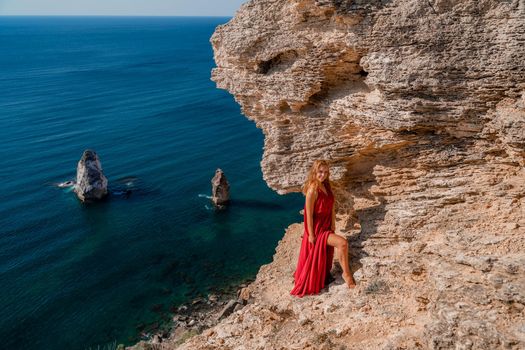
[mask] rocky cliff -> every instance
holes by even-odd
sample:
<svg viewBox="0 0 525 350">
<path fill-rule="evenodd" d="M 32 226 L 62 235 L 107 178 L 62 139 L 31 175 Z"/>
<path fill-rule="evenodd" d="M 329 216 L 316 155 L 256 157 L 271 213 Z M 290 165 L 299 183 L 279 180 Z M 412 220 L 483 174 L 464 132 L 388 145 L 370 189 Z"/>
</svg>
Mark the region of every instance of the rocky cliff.
<svg viewBox="0 0 525 350">
<path fill-rule="evenodd" d="M 330 159 L 337 198 L 337 233 L 349 237 L 352 268 L 359 286 L 353 291 L 346 289 L 339 278 L 319 295 L 298 299 L 289 295 L 302 232 L 301 224 L 292 225 L 281 241 L 271 264 L 262 267 L 255 282 L 244 293 L 251 302 L 215 327 L 188 341 L 183 348 L 290 349 L 320 348 L 361 349 L 525 349 L 525 142 L 525 0 L 255 0 L 245 3 L 228 24 L 218 27 L 211 40 L 217 66 L 211 74 L 218 86 L 231 92 L 247 117 L 263 131 L 265 139 L 262 167 L 265 181 L 280 194 L 298 190 L 313 159 Z"/>
</svg>

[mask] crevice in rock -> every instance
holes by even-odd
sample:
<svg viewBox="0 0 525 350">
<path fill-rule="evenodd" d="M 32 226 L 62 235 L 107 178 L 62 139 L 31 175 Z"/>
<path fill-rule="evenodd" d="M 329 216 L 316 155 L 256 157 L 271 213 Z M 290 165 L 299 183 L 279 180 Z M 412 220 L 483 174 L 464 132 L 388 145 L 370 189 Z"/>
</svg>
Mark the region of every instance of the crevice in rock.
<svg viewBox="0 0 525 350">
<path fill-rule="evenodd" d="M 291 109 L 289 104 L 285 101 L 281 101 L 279 104 L 279 111 L 284 114 L 285 113 L 291 113 Z"/>
<path fill-rule="evenodd" d="M 323 103 L 328 100 L 359 92 L 369 92 L 370 90 L 368 86 L 365 82 L 368 72 L 359 64 L 360 58 L 355 51 L 348 51 L 332 64 L 323 68 L 323 74 L 324 78 L 318 91 L 313 94 L 308 98 L 306 103 L 302 106 L 300 111 L 304 113 L 310 112 L 316 109 Z"/>
<path fill-rule="evenodd" d="M 360 76 L 362 77 L 366 77 L 368 76 L 368 72 L 366 72 L 363 68 L 359 73 Z"/>
<path fill-rule="evenodd" d="M 298 53 L 294 50 L 291 50 L 280 53 L 269 60 L 262 61 L 258 63 L 257 68 L 257 73 L 266 75 L 285 70 L 291 67 L 298 57 Z"/>
<path fill-rule="evenodd" d="M 330 7 L 334 9 L 338 15 L 348 15 L 359 11 L 364 12 L 384 7 L 389 4 L 392 0 L 315 0 L 315 5 L 321 7 Z"/>
<path fill-rule="evenodd" d="M 409 128 L 405 128 L 396 130 L 397 133 L 401 136 L 419 136 L 417 137 L 433 136 L 437 134 L 438 130 L 442 130 L 436 127 L 419 126 L 415 126 L 417 127 Z"/>
</svg>

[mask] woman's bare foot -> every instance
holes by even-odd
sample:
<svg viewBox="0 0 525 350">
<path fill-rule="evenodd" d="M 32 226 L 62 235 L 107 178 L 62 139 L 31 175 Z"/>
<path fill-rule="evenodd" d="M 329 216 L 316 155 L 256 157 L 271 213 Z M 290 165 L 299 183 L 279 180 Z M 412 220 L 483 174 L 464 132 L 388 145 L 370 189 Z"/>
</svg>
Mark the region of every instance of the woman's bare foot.
<svg viewBox="0 0 525 350">
<path fill-rule="evenodd" d="M 351 288 L 351 289 L 356 287 L 356 285 L 352 275 L 350 274 L 343 274 L 342 276 L 348 287 Z"/>
</svg>

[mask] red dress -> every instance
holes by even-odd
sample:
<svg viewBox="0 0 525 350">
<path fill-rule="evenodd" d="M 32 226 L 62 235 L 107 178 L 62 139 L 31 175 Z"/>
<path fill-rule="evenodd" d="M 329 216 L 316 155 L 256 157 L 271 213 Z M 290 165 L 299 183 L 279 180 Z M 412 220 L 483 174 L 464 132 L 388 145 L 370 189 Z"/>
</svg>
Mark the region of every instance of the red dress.
<svg viewBox="0 0 525 350">
<path fill-rule="evenodd" d="M 332 210 L 334 203 L 334 198 L 328 182 L 324 182 L 327 193 L 327 195 L 318 187 L 318 195 L 313 208 L 313 224 L 314 234 L 316 238 L 314 245 L 309 242 L 309 236 L 307 220 L 306 204 L 304 208 L 304 232 L 297 267 L 294 274 L 295 284 L 293 289 L 290 293 L 299 297 L 309 294 L 318 294 L 325 284 L 325 279 L 328 275 L 331 269 L 334 255 L 334 247 L 327 245 L 327 239 L 329 234 L 334 233 L 331 229 L 332 217 Z"/>
</svg>

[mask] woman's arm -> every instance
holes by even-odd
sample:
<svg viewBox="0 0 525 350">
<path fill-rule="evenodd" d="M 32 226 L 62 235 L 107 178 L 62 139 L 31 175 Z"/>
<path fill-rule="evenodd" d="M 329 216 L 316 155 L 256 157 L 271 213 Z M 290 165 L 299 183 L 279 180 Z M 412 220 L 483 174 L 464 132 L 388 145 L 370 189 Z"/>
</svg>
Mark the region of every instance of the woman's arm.
<svg viewBox="0 0 525 350">
<path fill-rule="evenodd" d="M 316 191 L 314 189 L 310 188 L 307 192 L 306 197 L 306 201 L 305 205 L 307 221 L 307 226 L 309 237 L 309 242 L 313 244 L 315 243 L 315 238 L 313 224 L 313 211 L 314 205 L 317 195 Z"/>
</svg>

